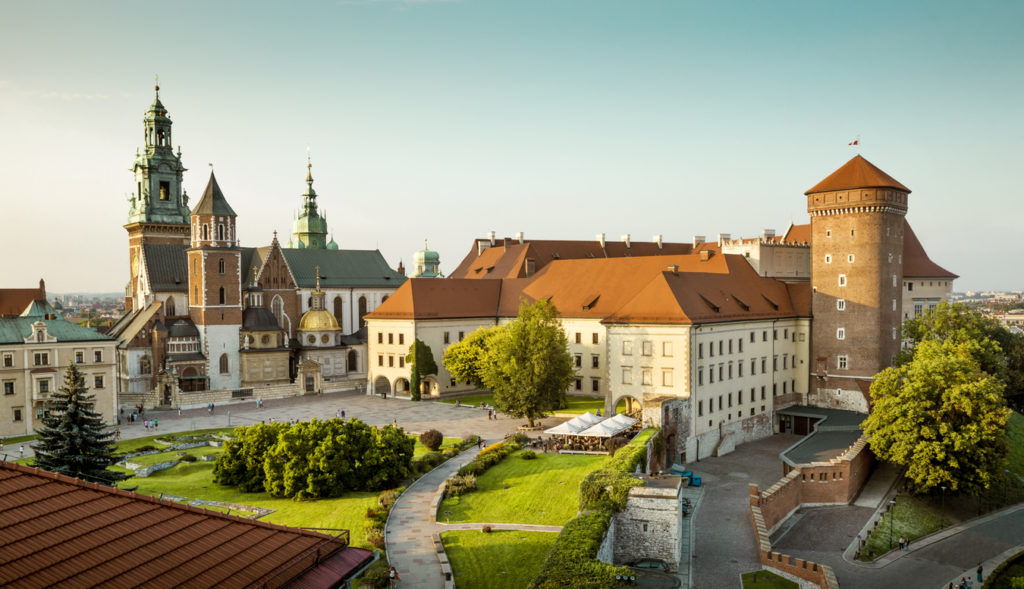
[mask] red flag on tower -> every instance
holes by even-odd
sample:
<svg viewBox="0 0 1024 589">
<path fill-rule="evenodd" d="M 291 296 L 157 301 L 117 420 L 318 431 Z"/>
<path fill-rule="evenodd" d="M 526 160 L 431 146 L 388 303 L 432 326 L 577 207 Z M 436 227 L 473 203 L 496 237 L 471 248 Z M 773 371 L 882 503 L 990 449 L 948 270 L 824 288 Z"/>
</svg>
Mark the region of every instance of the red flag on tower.
<svg viewBox="0 0 1024 589">
<path fill-rule="evenodd" d="M 859 145 L 859 138 L 852 141 L 847 144 L 851 146 L 858 145 Z"/>
</svg>

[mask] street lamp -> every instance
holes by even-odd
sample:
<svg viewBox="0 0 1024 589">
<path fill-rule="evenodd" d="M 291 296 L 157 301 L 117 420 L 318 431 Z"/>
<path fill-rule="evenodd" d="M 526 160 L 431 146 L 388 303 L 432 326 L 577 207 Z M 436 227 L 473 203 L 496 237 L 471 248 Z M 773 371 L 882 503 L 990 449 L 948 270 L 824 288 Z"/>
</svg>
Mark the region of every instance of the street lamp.
<svg viewBox="0 0 1024 589">
<path fill-rule="evenodd" d="M 893 545 L 892 542 L 893 530 L 894 510 L 896 502 L 894 498 L 889 502 L 890 506 L 889 514 L 890 516 L 890 528 L 889 549 L 891 550 Z"/>
<path fill-rule="evenodd" d="M 941 502 L 940 529 L 944 528 L 944 494 L 947 487 L 943 485 L 941 488 L 942 493 L 941 498 Z"/>
</svg>

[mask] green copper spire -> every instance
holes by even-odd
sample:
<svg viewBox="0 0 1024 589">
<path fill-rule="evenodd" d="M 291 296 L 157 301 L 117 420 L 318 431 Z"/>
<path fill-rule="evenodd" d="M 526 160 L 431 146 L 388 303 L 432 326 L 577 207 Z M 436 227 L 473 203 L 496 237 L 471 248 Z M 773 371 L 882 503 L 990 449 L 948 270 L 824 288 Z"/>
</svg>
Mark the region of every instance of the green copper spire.
<svg viewBox="0 0 1024 589">
<path fill-rule="evenodd" d="M 424 249 L 414 253 L 413 278 L 443 278 L 444 276 L 440 270 L 440 260 L 438 252 L 429 249 L 426 238 L 424 241 Z"/>
<path fill-rule="evenodd" d="M 309 155 L 307 155 L 307 172 L 306 181 L 307 187 L 303 195 L 303 204 L 293 224 L 292 238 L 289 242 L 289 247 L 304 249 L 325 249 L 328 245 L 327 237 L 328 233 L 326 217 L 319 212 L 317 204 L 317 195 L 313 187 L 313 180 Z"/>
<path fill-rule="evenodd" d="M 181 162 L 180 147 L 176 154 L 172 147 L 171 120 L 159 97 L 159 84 L 155 88 L 155 97 L 144 118 L 144 150 L 137 151 L 133 168 L 136 190 L 129 200 L 130 206 L 127 223 L 153 223 L 189 226 L 189 209 L 186 195 L 182 192 L 182 174 L 185 170 Z"/>
</svg>

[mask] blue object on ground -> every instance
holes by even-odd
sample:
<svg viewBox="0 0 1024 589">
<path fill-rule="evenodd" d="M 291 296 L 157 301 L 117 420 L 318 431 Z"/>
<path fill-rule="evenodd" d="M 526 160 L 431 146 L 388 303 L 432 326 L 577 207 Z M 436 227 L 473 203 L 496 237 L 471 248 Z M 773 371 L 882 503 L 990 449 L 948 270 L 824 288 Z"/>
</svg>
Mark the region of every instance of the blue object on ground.
<svg viewBox="0 0 1024 589">
<path fill-rule="evenodd" d="M 696 487 L 702 486 L 702 479 L 701 475 L 691 475 L 690 480 L 690 485 Z"/>
</svg>

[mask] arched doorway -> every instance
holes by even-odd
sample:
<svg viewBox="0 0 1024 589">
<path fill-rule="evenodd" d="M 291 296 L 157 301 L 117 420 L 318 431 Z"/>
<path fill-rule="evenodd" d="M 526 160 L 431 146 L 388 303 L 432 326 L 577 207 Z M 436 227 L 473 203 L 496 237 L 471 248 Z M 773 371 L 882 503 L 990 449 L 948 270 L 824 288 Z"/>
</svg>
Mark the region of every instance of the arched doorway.
<svg viewBox="0 0 1024 589">
<path fill-rule="evenodd" d="M 639 418 L 642 411 L 642 407 L 640 401 L 633 397 L 628 395 L 620 397 L 616 402 L 615 407 L 615 414 L 625 414 L 631 417 Z"/>
<path fill-rule="evenodd" d="M 389 394 L 391 391 L 390 383 L 385 376 L 380 376 L 375 379 L 374 384 L 374 392 L 379 395 L 383 396 Z"/>
<path fill-rule="evenodd" d="M 165 316 L 169 317 L 176 316 L 176 304 L 173 296 L 169 296 L 166 301 L 165 306 Z"/>
<path fill-rule="evenodd" d="M 403 393 L 408 393 L 410 389 L 410 384 L 408 379 L 402 378 L 398 378 L 395 382 L 394 390 L 396 394 Z"/>
<path fill-rule="evenodd" d="M 349 350 L 347 357 L 347 371 L 351 373 L 352 372 L 358 372 L 358 356 L 355 350 Z"/>
<path fill-rule="evenodd" d="M 425 395 L 434 396 L 439 396 L 439 386 L 437 381 L 432 377 L 427 377 L 423 379 L 421 387 L 421 394 Z"/>
</svg>

